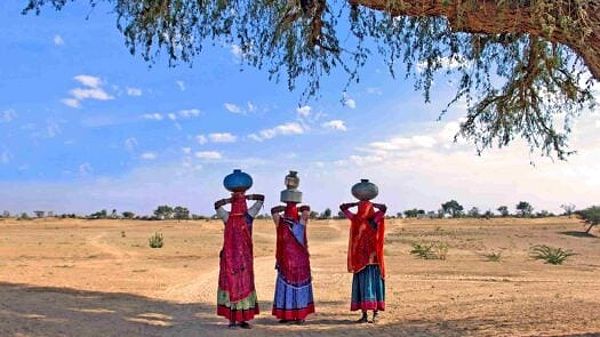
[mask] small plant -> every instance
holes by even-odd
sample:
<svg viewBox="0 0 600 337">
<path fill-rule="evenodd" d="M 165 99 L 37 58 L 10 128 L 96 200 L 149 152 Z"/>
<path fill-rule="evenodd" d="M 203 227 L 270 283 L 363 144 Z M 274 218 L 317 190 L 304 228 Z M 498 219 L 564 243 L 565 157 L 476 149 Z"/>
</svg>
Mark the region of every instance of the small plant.
<svg viewBox="0 0 600 337">
<path fill-rule="evenodd" d="M 491 253 L 483 254 L 483 255 L 488 261 L 493 262 L 500 262 L 500 261 L 502 257 L 501 252 L 489 252 Z"/>
<path fill-rule="evenodd" d="M 531 248 L 531 256 L 535 259 L 539 259 L 543 260 L 547 263 L 555 265 L 561 265 L 567 258 L 576 254 L 569 250 L 564 250 L 561 248 L 556 248 L 545 245 L 536 245 Z"/>
<path fill-rule="evenodd" d="M 414 255 L 420 258 L 427 259 L 432 259 L 433 254 L 432 249 L 432 244 L 426 244 L 414 242 L 413 244 L 412 242 L 412 248 L 413 248 L 410 252 L 410 254 Z"/>
<path fill-rule="evenodd" d="M 126 232 L 125 231 L 121 231 L 121 237 L 124 238 L 126 237 Z"/>
<path fill-rule="evenodd" d="M 413 248 L 409 253 L 419 258 L 430 260 L 434 259 L 445 260 L 447 256 L 448 249 L 448 245 L 444 242 L 440 242 L 422 243 L 415 242 L 411 244 Z"/>
<path fill-rule="evenodd" d="M 152 248 L 162 248 L 164 244 L 164 239 L 162 233 L 156 232 L 149 238 L 149 246 Z"/>
</svg>

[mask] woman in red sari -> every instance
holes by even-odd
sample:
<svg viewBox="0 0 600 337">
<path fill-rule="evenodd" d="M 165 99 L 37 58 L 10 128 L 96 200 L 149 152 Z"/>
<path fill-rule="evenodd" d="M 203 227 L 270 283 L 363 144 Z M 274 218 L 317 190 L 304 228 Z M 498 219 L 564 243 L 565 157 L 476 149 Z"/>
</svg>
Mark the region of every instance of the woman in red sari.
<svg viewBox="0 0 600 337">
<path fill-rule="evenodd" d="M 238 324 L 241 328 L 250 329 L 248 321 L 254 318 L 259 312 L 254 282 L 253 257 L 252 228 L 253 220 L 260 210 L 264 201 L 264 196 L 257 194 L 246 195 L 240 191 L 232 193 L 232 198 L 219 200 L 214 204 L 218 215 L 225 223 L 223 248 L 220 254 L 220 267 L 217 306 L 217 314 L 228 319 L 230 328 L 235 328 Z M 245 200 L 257 200 L 249 210 Z M 231 211 L 227 212 L 223 207 L 226 203 L 231 203 Z"/>
<path fill-rule="evenodd" d="M 277 227 L 277 242 L 276 261 L 277 277 L 273 305 L 272 314 L 279 319 L 280 323 L 295 322 L 302 325 L 308 315 L 315 312 L 313 297 L 312 281 L 306 231 L 310 210 L 308 206 L 297 207 L 296 202 L 287 202 L 285 206 L 275 206 L 271 211 L 275 223 Z"/>
<path fill-rule="evenodd" d="M 386 208 L 385 204 L 376 204 L 364 199 L 358 202 L 342 204 L 340 208 L 347 218 L 351 220 L 348 255 L 347 260 L 348 271 L 353 273 L 351 311 L 361 310 L 362 315 L 357 323 L 376 322 L 378 313 L 385 310 L 385 269 L 383 252 L 384 234 L 385 228 L 384 221 Z M 348 210 L 354 205 L 358 207 L 356 215 Z M 367 315 L 367 311 L 373 311 L 373 317 L 370 322 Z"/>
</svg>

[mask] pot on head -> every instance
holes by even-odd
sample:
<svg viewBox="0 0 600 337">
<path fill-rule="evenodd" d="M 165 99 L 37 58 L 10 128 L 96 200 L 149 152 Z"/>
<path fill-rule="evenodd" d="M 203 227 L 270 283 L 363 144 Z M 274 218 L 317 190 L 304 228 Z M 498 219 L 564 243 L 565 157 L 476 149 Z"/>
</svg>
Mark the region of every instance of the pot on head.
<svg viewBox="0 0 600 337">
<path fill-rule="evenodd" d="M 281 201 L 286 203 L 290 202 L 295 203 L 302 203 L 302 192 L 297 189 L 300 181 L 297 175 L 297 171 L 290 171 L 288 175 L 285 178 L 284 182 L 287 188 L 286 190 L 281 191 L 280 198 Z"/>
<path fill-rule="evenodd" d="M 244 172 L 239 169 L 234 169 L 233 172 L 225 177 L 223 183 L 224 187 L 231 192 L 244 192 L 252 187 L 253 181 L 250 175 Z"/>
<path fill-rule="evenodd" d="M 362 201 L 368 201 L 374 199 L 378 194 L 378 187 L 367 179 L 361 179 L 361 181 L 353 186 L 351 190 L 352 195 L 356 198 Z"/>
</svg>

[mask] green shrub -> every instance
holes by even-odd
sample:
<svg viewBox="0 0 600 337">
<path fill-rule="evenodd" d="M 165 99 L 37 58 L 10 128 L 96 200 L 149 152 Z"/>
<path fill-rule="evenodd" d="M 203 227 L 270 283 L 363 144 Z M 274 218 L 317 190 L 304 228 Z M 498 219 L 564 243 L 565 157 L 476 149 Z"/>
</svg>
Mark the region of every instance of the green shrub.
<svg viewBox="0 0 600 337">
<path fill-rule="evenodd" d="M 164 239 L 162 233 L 156 232 L 149 238 L 149 246 L 152 248 L 162 248 L 164 244 Z"/>
<path fill-rule="evenodd" d="M 430 260 L 434 259 L 445 260 L 447 256 L 448 248 L 447 243 L 443 242 L 435 242 L 425 243 L 413 242 L 412 245 L 412 249 L 410 252 L 411 255 L 414 255 L 419 258 Z"/>
<path fill-rule="evenodd" d="M 547 263 L 555 265 L 561 265 L 567 258 L 576 254 L 569 250 L 564 250 L 561 248 L 556 248 L 545 245 L 536 245 L 531 248 L 531 255 L 534 259 L 538 259 L 543 260 Z"/>
</svg>

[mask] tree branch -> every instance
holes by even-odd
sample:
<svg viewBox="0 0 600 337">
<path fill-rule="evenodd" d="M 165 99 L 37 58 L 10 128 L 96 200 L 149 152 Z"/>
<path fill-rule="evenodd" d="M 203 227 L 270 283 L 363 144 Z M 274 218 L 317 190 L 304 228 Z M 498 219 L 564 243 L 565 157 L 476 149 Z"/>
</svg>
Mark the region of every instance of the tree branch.
<svg viewBox="0 0 600 337">
<path fill-rule="evenodd" d="M 572 0 L 556 1 L 552 3 L 552 10 L 544 20 L 557 23 L 546 28 L 543 23 L 533 12 L 530 1 L 512 1 L 520 4 L 504 5 L 498 5 L 498 1 L 489 0 L 471 1 L 441 0 L 348 0 L 351 5 L 358 5 L 389 13 L 394 16 L 437 17 L 443 17 L 447 18 L 452 29 L 457 32 L 491 34 L 516 33 L 540 37 L 548 41 L 566 45 L 573 49 L 575 53 L 581 57 L 595 79 L 600 81 L 600 3 L 596 0 Z M 581 27 L 574 29 L 572 25 L 558 23 L 566 21 L 584 23 L 592 29 L 586 30 Z M 574 10 L 576 2 L 588 10 L 585 17 L 577 16 L 582 13 Z"/>
</svg>

